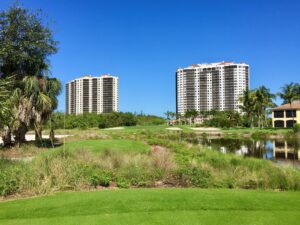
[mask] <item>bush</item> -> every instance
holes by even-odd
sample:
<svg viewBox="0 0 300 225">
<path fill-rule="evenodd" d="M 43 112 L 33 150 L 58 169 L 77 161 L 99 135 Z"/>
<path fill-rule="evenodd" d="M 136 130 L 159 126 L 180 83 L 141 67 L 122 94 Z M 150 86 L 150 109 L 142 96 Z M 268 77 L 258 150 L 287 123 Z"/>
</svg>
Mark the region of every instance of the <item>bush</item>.
<svg viewBox="0 0 300 225">
<path fill-rule="evenodd" d="M 9 170 L 1 171 L 0 176 L 0 196 L 6 196 L 14 194 L 18 191 L 19 187 L 19 181 L 17 177 L 18 177 L 17 175 L 19 171 L 15 168 L 10 168 Z"/>
<path fill-rule="evenodd" d="M 91 176 L 90 181 L 91 185 L 96 188 L 99 185 L 105 187 L 109 187 L 111 182 L 111 178 L 112 179 L 110 174 L 108 173 L 110 172 L 101 171 L 101 172 L 96 174 L 96 173 Z"/>
<path fill-rule="evenodd" d="M 102 117 L 100 117 L 98 122 L 99 124 L 98 123 L 98 128 L 102 129 L 110 127 L 109 126 L 108 121 L 106 120 Z"/>
<path fill-rule="evenodd" d="M 208 120 L 204 121 L 203 125 L 205 126 L 214 127 L 219 127 L 223 128 L 236 127 L 243 125 L 242 123 L 242 119 L 241 115 L 237 112 L 232 111 L 228 110 L 230 111 L 219 111 L 215 112 L 212 118 Z"/>
<path fill-rule="evenodd" d="M 300 133 L 300 124 L 294 124 L 293 128 L 293 132 L 297 134 L 298 133 Z"/>
<path fill-rule="evenodd" d="M 126 179 L 122 177 L 121 177 L 117 179 L 117 187 L 122 188 L 128 188 L 129 186 L 129 181 Z"/>
</svg>

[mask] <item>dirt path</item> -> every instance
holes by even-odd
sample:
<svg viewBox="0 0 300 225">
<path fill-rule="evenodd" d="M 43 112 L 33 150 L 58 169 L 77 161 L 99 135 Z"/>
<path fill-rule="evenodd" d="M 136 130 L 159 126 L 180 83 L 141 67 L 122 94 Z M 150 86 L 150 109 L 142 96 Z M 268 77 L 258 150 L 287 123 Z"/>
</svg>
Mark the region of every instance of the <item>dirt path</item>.
<svg viewBox="0 0 300 225">
<path fill-rule="evenodd" d="M 35 139 L 35 135 L 33 134 L 27 134 L 25 137 L 26 141 L 34 141 Z M 55 138 L 60 139 L 66 137 L 73 136 L 71 135 L 55 135 Z M 48 139 L 49 137 L 49 135 L 42 135 L 43 140 L 44 139 Z M 2 138 L 0 136 L 0 145 L 3 144 Z"/>
</svg>

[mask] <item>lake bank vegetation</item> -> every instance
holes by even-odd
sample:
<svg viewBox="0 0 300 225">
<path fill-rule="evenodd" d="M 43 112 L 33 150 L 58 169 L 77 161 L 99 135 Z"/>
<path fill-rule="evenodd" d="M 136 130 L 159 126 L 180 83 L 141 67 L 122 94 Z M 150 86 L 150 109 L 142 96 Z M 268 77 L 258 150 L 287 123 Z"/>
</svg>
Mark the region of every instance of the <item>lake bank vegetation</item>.
<svg viewBox="0 0 300 225">
<path fill-rule="evenodd" d="M 43 149 L 40 153 L 36 151 L 31 161 L 1 159 L 0 192 L 1 196 L 27 196 L 47 194 L 59 191 L 74 190 L 89 190 L 107 188 L 171 187 L 229 188 L 280 190 L 300 190 L 300 170 L 288 167 L 279 167 L 267 160 L 251 158 L 245 158 L 232 154 L 224 154 L 197 144 L 195 133 L 185 132 L 162 131 L 142 129 L 130 129 L 128 130 L 89 130 L 89 136 L 76 135 L 68 138 L 66 144 L 56 148 Z"/>
</svg>

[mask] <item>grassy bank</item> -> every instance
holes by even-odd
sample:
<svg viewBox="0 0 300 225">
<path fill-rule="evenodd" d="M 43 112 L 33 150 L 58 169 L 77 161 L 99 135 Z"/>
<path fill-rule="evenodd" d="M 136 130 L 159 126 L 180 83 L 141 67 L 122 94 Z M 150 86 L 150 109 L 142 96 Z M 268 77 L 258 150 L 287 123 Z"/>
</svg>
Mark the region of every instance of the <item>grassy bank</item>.
<svg viewBox="0 0 300 225">
<path fill-rule="evenodd" d="M 41 224 L 49 225 L 62 224 L 68 225 L 75 224 L 108 224 L 112 225 L 117 224 L 161 224 L 166 225 L 170 224 L 191 225 L 195 224 L 226 225 L 239 225 L 248 224 L 263 225 L 267 224 L 278 225 L 284 224 L 295 225 L 299 223 L 300 201 L 298 192 L 275 192 L 236 190 L 217 190 L 195 189 L 132 189 L 130 190 L 115 190 L 91 192 L 61 193 L 46 197 L 41 197 L 30 199 L 17 200 L 0 203 L 0 223 L 10 225 L 32 224 L 30 225 Z"/>
<path fill-rule="evenodd" d="M 54 193 L 58 191 L 77 190 L 89 190 L 97 188 L 117 187 L 121 188 L 144 187 L 186 187 L 219 188 L 265 189 L 282 190 L 300 190 L 300 171 L 289 167 L 279 167 L 264 159 L 246 158 L 233 154 L 225 154 L 207 148 L 198 144 L 199 134 L 189 131 L 175 131 L 165 130 L 166 126 L 147 126 L 143 127 L 132 127 L 116 130 L 104 129 L 74 130 L 67 130 L 72 136 L 65 138 L 66 145 L 55 148 L 40 148 L 31 143 L 19 149 L 7 149 L 1 152 L 4 156 L 13 153 L 25 158 L 18 161 L 14 160 L 0 159 L 0 195 L 6 197 L 15 195 L 28 196 Z M 32 161 L 26 159 L 28 155 L 33 157 Z"/>
<path fill-rule="evenodd" d="M 275 166 L 272 162 L 263 159 L 247 158 L 232 154 L 225 154 L 207 148 L 198 144 L 198 136 L 193 132 L 160 130 L 154 129 L 155 130 L 134 128 L 119 130 L 104 130 L 72 131 L 74 136 L 66 138 L 66 146 L 53 149 L 47 149 L 43 148 L 40 154 L 36 148 L 33 161 L 17 161 L 1 160 L 0 195 L 4 196 L 19 195 L 37 195 L 54 193 L 58 191 L 75 190 L 89 190 L 97 188 L 117 187 L 121 188 L 144 187 L 186 187 L 219 188 L 265 189 L 282 190 L 300 190 L 300 171 L 292 168 Z"/>
</svg>

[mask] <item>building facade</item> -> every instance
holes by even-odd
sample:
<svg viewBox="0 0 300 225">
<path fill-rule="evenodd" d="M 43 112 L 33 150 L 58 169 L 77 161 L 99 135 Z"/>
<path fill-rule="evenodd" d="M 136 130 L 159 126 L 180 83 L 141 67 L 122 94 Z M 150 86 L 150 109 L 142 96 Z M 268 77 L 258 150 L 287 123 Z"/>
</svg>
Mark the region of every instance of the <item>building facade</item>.
<svg viewBox="0 0 300 225">
<path fill-rule="evenodd" d="M 273 127 L 278 127 L 289 128 L 293 127 L 295 123 L 299 123 L 300 125 L 300 100 L 292 102 L 292 104 L 285 104 L 275 108 L 273 108 L 272 113 L 272 123 Z"/>
<path fill-rule="evenodd" d="M 71 81 L 66 84 L 66 113 L 71 114 L 94 113 L 105 113 L 114 112 L 118 111 L 118 77 L 106 74 L 98 77 L 93 77 L 89 75 L 76 79 Z"/>
<path fill-rule="evenodd" d="M 188 110 L 206 111 L 215 110 L 221 111 L 228 110 L 232 110 L 240 112 L 240 107 L 239 98 L 248 87 L 249 89 L 249 65 L 244 63 L 222 62 L 217 63 L 205 64 L 195 64 L 185 68 L 179 68 L 176 72 L 176 110 L 178 114 L 183 114 Z"/>
</svg>

